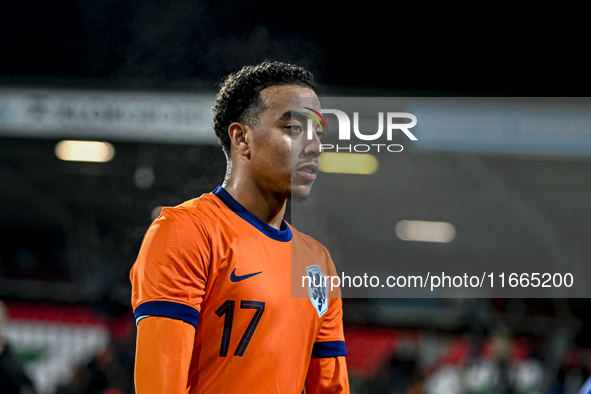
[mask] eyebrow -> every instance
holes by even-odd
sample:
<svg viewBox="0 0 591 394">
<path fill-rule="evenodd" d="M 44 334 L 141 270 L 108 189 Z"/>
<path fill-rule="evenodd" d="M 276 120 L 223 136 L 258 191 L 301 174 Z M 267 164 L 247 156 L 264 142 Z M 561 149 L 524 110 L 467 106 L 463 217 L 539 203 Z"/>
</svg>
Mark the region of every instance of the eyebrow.
<svg viewBox="0 0 591 394">
<path fill-rule="evenodd" d="M 283 113 L 279 119 L 282 120 L 287 120 L 293 118 L 299 118 L 303 120 L 305 120 L 308 118 L 305 113 L 302 112 L 289 110 L 290 111 L 286 111 L 284 114 Z"/>
</svg>

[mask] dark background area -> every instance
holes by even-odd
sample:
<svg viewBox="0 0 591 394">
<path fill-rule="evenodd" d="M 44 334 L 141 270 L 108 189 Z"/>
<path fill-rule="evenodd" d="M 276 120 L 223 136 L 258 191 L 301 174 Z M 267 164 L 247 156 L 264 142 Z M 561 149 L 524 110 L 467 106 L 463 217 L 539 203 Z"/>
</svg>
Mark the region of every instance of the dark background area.
<svg viewBox="0 0 591 394">
<path fill-rule="evenodd" d="M 386 90 L 411 91 L 411 94 L 517 96 L 585 95 L 589 84 L 586 72 L 585 50 L 577 31 L 576 15 L 570 15 L 570 23 L 548 22 L 539 10 L 520 11 L 489 5 L 482 9 L 456 9 L 452 6 L 417 4 L 327 3 L 227 2 L 178 0 L 166 1 L 117 1 L 59 0 L 48 3 L 38 0 L 0 3 L 0 73 L 6 82 L 34 76 L 51 84 L 60 78 L 78 82 L 153 87 L 194 86 L 203 83 L 208 86 L 239 67 L 266 59 L 292 61 L 314 71 L 323 84 L 357 88 L 375 95 Z"/>
</svg>

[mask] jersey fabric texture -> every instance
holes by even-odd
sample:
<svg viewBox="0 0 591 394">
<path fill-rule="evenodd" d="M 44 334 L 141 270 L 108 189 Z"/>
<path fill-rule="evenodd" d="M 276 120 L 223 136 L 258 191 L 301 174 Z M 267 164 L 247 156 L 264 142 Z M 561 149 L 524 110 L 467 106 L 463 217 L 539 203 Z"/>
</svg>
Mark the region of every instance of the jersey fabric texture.
<svg viewBox="0 0 591 394">
<path fill-rule="evenodd" d="M 301 394 L 311 358 L 328 358 L 346 355 L 342 321 L 342 303 L 338 289 L 333 293 L 315 293 L 306 287 L 304 297 L 292 297 L 291 285 L 302 285 L 301 278 L 309 274 L 336 275 L 336 270 L 327 250 L 317 241 L 297 231 L 284 221 L 278 231 L 247 211 L 222 188 L 218 187 L 215 191 L 172 208 L 164 208 L 145 235 L 138 257 L 130 273 L 132 285 L 132 305 L 138 326 L 155 317 L 165 317 L 180 320 L 195 327 L 195 337 L 187 380 L 187 393 L 292 393 Z"/>
</svg>

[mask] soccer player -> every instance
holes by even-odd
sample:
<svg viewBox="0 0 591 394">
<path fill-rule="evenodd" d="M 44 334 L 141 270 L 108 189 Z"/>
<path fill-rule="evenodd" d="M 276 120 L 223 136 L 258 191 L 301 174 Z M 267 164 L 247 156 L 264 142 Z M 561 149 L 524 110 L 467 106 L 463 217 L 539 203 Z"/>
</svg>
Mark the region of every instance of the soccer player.
<svg viewBox="0 0 591 394">
<path fill-rule="evenodd" d="M 135 381 L 137 394 L 192 393 L 294 393 L 349 393 L 342 319 L 342 303 L 337 290 L 331 295 L 321 279 L 337 273 L 327 250 L 319 243 L 294 229 L 283 219 L 287 199 L 305 200 L 316 177 L 321 149 L 319 138 L 322 131 L 316 122 L 314 130 L 308 130 L 314 112 L 321 112 L 312 74 L 298 66 L 277 62 L 265 62 L 230 75 L 223 83 L 214 107 L 214 128 L 227 158 L 227 171 L 223 184 L 213 191 L 173 208 L 165 208 L 148 229 L 130 276 L 133 288 L 132 301 L 137 324 Z M 302 286 L 302 277 L 315 280 L 306 283 L 305 297 L 292 297 L 291 286 Z"/>
</svg>

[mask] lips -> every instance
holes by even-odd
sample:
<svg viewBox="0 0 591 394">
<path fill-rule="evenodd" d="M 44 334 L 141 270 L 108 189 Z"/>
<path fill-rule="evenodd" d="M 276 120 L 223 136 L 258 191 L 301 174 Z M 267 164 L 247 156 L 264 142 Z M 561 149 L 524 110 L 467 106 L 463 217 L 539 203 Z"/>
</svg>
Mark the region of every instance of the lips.
<svg viewBox="0 0 591 394">
<path fill-rule="evenodd" d="M 296 172 L 301 176 L 306 179 L 311 180 L 315 180 L 318 172 L 318 165 L 319 164 L 311 162 L 313 163 L 307 163 L 300 165 L 296 168 Z"/>
</svg>

